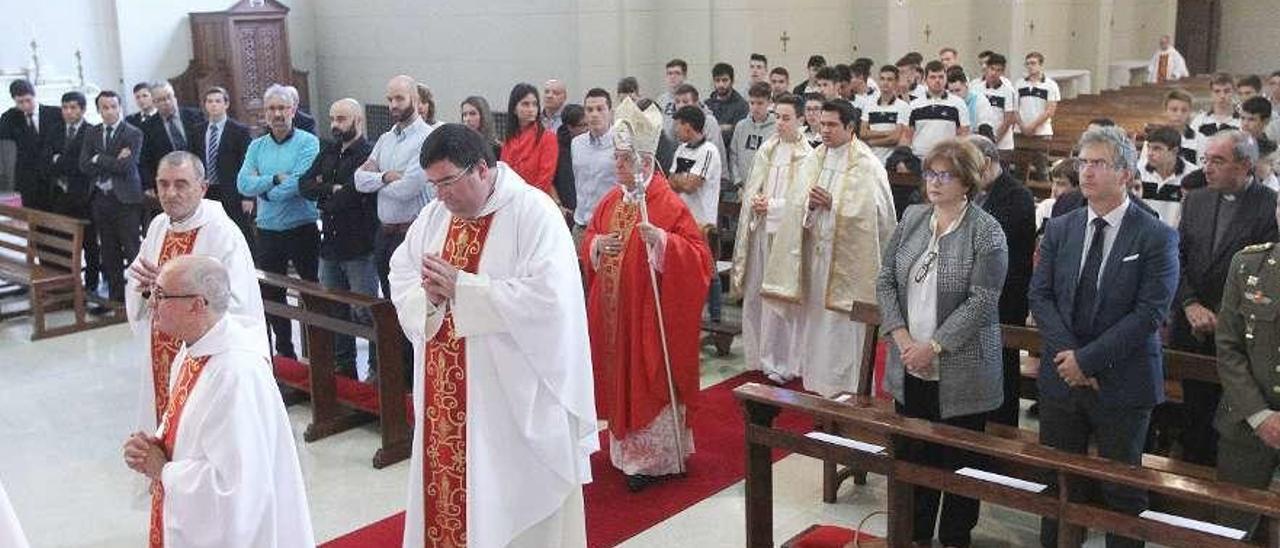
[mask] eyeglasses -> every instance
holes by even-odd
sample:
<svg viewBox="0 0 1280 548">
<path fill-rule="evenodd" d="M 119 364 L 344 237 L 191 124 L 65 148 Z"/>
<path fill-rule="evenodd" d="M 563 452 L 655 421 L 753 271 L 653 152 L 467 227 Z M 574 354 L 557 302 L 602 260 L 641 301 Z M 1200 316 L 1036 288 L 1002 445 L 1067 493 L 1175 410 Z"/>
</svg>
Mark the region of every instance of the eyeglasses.
<svg viewBox="0 0 1280 548">
<path fill-rule="evenodd" d="M 190 294 L 168 295 L 160 288 L 157 286 L 152 290 L 146 290 L 142 292 L 142 297 L 147 300 L 152 301 L 158 304 L 164 300 L 188 298 L 204 298 L 203 295 L 195 294 Z"/>
<path fill-rule="evenodd" d="M 1110 160 L 1098 158 L 1098 159 L 1075 158 L 1074 160 L 1077 171 L 1082 172 L 1088 169 L 1094 169 L 1113 168 L 1112 163 Z"/>
<path fill-rule="evenodd" d="M 921 283 L 927 276 L 936 260 L 938 255 L 937 251 L 929 251 L 924 262 L 914 277 L 914 281 L 917 283 Z"/>
<path fill-rule="evenodd" d="M 926 182 L 937 182 L 944 185 L 956 180 L 956 177 L 951 172 L 941 171 L 925 170 L 922 175 Z"/>
<path fill-rule="evenodd" d="M 460 172 L 451 176 L 445 178 L 438 181 L 432 181 L 428 180 L 428 183 L 432 185 L 437 189 L 443 189 L 448 188 L 470 173 L 476 165 L 474 163 L 469 166 Z"/>
</svg>

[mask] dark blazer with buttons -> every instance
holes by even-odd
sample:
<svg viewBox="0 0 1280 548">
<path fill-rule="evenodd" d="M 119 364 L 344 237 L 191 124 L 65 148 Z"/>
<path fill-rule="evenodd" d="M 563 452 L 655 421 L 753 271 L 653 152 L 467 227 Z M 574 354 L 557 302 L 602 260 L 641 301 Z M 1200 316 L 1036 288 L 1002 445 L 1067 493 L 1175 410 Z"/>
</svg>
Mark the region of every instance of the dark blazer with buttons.
<svg viewBox="0 0 1280 548">
<path fill-rule="evenodd" d="M 1172 333 L 1174 341 L 1182 348 L 1197 348 L 1202 346 L 1192 335 L 1183 308 L 1194 301 L 1215 312 L 1219 309 L 1231 259 L 1235 253 L 1249 245 L 1276 241 L 1278 237 L 1275 214 L 1277 194 L 1263 185 L 1253 182 L 1237 196 L 1240 205 L 1226 230 L 1222 247 L 1214 250 L 1215 220 L 1222 193 L 1207 187 L 1185 193 L 1179 227 L 1179 245 L 1180 273 L 1178 292 L 1173 305 L 1174 319 Z M 1212 351 L 1211 344 L 1204 350 Z"/>
<path fill-rule="evenodd" d="M 49 147 L 50 166 L 49 177 L 51 181 L 61 181 L 65 183 L 67 199 L 82 205 L 88 203 L 92 188 L 88 178 L 80 168 L 80 153 L 86 136 L 89 131 L 97 126 L 86 121 L 82 121 L 74 135 L 67 137 L 65 123 L 58 126 L 56 137 L 50 140 Z"/>
<path fill-rule="evenodd" d="M 237 177 L 252 139 L 248 127 L 228 117 L 223 126 L 218 145 L 217 166 L 208 165 L 206 140 L 209 122 L 202 122 L 195 127 L 194 135 L 189 136 L 190 150 L 204 162 L 207 173 L 216 173 L 219 189 L 223 196 L 235 196 L 237 201 L 244 198 L 237 192 Z"/>
<path fill-rule="evenodd" d="M 1252 183 L 1239 194 L 1240 206 L 1225 233 L 1223 244 L 1218 250 L 1214 249 L 1216 210 L 1223 193 L 1208 188 L 1187 192 L 1184 199 L 1181 219 L 1178 229 L 1179 235 L 1180 275 L 1178 293 L 1174 304 L 1180 309 L 1190 302 L 1198 302 L 1211 310 L 1218 310 L 1230 262 L 1235 253 L 1249 245 L 1277 241 L 1276 213 L 1277 194 L 1262 184 Z"/>
<path fill-rule="evenodd" d="M 93 186 L 101 178 L 109 178 L 112 183 L 111 191 L 120 202 L 127 204 L 137 204 L 142 202 L 142 188 L 139 170 L 139 155 L 143 145 L 143 133 L 137 128 L 123 121 L 118 126 L 109 143 L 104 144 L 104 126 L 97 126 L 88 130 L 85 136 L 80 155 L 80 167 Z M 127 158 L 118 158 L 119 153 L 126 148 L 132 152 Z"/>
<path fill-rule="evenodd" d="M 1033 274 L 1029 296 L 1031 311 L 1042 336 L 1043 350 L 1037 384 L 1041 397 L 1065 399 L 1070 389 L 1057 373 L 1054 358 L 1060 350 L 1074 350 L 1076 359 L 1085 375 L 1096 379 L 1100 385 L 1099 403 L 1105 407 L 1150 407 L 1164 400 L 1162 353 L 1158 330 L 1167 319 L 1178 281 L 1178 237 L 1174 230 L 1130 201 L 1100 275 L 1099 300 L 1092 324 L 1095 337 L 1078 339 L 1072 317 L 1082 259 L 1088 208 L 1081 208 L 1048 221 L 1040 247 L 1040 257 Z"/>
<path fill-rule="evenodd" d="M 39 191 L 48 171 L 46 152 L 50 142 L 56 137 L 57 131 L 62 123 L 61 112 L 58 107 L 47 105 L 38 105 L 38 132 L 32 132 L 27 124 L 25 114 L 15 107 L 9 109 L 0 115 L 0 140 L 13 140 L 16 145 L 16 158 L 14 166 L 14 189 L 23 192 Z"/>
<path fill-rule="evenodd" d="M 158 113 L 146 120 L 139 128 L 144 136 L 143 150 L 140 159 L 140 166 L 143 188 L 153 190 L 156 171 L 160 161 L 165 155 L 174 150 L 165 125 L 164 118 Z M 205 121 L 205 116 L 195 109 L 187 107 L 182 107 L 178 110 L 187 146 L 185 150 L 199 154 L 198 150 L 192 147 L 198 126 Z"/>
</svg>

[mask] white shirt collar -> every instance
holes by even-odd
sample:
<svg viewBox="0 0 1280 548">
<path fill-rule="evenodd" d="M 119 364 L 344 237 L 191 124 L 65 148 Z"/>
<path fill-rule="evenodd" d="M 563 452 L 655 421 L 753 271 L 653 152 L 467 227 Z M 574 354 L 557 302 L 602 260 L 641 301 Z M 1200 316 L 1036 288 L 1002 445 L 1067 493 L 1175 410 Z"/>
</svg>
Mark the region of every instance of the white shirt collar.
<svg viewBox="0 0 1280 548">
<path fill-rule="evenodd" d="M 1101 216 L 1107 223 L 1110 228 L 1114 228 L 1119 226 L 1130 205 L 1130 201 L 1127 192 L 1120 205 L 1105 215 Z M 1092 225 L 1094 219 L 1099 217 L 1091 203 L 1088 208 L 1088 217 L 1087 221 L 1089 225 Z"/>
</svg>

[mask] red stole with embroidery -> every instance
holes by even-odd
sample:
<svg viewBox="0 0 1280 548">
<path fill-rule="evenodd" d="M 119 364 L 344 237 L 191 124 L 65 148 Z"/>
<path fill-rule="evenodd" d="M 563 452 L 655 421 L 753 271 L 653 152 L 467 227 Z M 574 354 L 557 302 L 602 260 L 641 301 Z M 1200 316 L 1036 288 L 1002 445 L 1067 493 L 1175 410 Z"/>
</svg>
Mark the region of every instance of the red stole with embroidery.
<svg viewBox="0 0 1280 548">
<path fill-rule="evenodd" d="M 446 310 L 441 326 L 426 346 L 424 376 L 419 382 L 424 387 L 423 444 L 423 479 L 425 510 L 425 545 L 439 548 L 462 547 L 466 545 L 466 386 L 467 382 L 465 340 L 457 335 L 451 310 Z M 476 273 L 492 219 L 491 214 L 477 219 L 463 219 L 455 217 L 451 220 L 441 256 L 455 267 L 469 273 Z"/>
<path fill-rule="evenodd" d="M 162 441 L 165 454 L 172 460 L 179 425 L 186 403 L 211 356 L 187 357 L 182 364 L 172 397 L 160 420 L 160 424 L 163 431 Z M 164 548 L 164 525 L 163 516 L 164 490 L 161 482 L 155 481 L 152 485 L 152 502 L 151 507 L 149 541 L 150 548 Z"/>
<path fill-rule="evenodd" d="M 170 367 L 181 346 L 181 341 L 155 328 L 154 322 L 151 329 L 151 338 L 150 351 L 156 421 L 159 423 L 167 406 L 169 394 Z M 167 231 L 157 261 L 157 266 L 161 267 L 169 260 L 175 257 L 189 254 L 193 251 L 199 228 L 184 232 Z"/>
</svg>

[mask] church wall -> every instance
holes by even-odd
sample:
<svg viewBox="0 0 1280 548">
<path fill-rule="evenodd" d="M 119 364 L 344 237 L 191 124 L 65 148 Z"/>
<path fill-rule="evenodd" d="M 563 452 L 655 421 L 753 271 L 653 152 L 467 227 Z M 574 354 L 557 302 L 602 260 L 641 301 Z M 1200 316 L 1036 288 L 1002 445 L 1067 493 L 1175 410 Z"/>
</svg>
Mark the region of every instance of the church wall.
<svg viewBox="0 0 1280 548">
<path fill-rule="evenodd" d="M 931 59 L 944 44 L 959 48 L 965 67 L 973 70 L 977 51 L 991 49 L 1009 55 L 1011 79 L 1022 74 L 1022 56 L 1032 49 L 1046 54 L 1050 68 L 1085 68 L 1093 71 L 1095 88 L 1103 85 L 1111 59 L 1142 58 L 1154 39 L 1172 27 L 1174 0 L 802 0 L 783 3 L 762 0 L 492 0 L 479 4 L 461 0 L 438 0 L 423 4 L 404 0 L 321 0 L 311 3 L 318 111 L 337 98 L 351 96 L 363 102 L 383 103 L 383 85 L 390 76 L 404 71 L 435 87 L 442 120 L 456 121 L 458 103 L 469 93 L 483 94 L 497 111 L 504 110 L 511 84 L 522 80 L 538 85 L 549 76 L 565 80 L 571 100 L 578 101 L 588 87 L 599 86 L 612 90 L 621 75 L 637 76 L 643 95 L 655 97 L 665 89 L 664 63 L 677 56 L 690 64 L 689 79 L 705 96 L 711 87 L 710 67 L 719 60 L 735 65 L 739 90 L 745 88 L 748 54 L 758 51 L 791 71 L 794 83 L 806 78 L 804 64 L 810 54 L 821 53 L 835 64 L 866 55 L 880 64 L 891 63 L 908 50 L 917 50 Z"/>
<path fill-rule="evenodd" d="M 1275 36 L 1280 28 L 1280 11 L 1274 2 L 1250 0 L 1227 0 L 1222 3 L 1221 33 L 1217 55 L 1217 69 L 1237 74 L 1256 73 L 1264 76 L 1280 69 L 1280 56 L 1277 52 Z"/>
<path fill-rule="evenodd" d="M 116 29 L 115 0 L 61 0 L 57 2 L 19 2 L 15 0 L 6 0 L 1 4 L 8 16 L 0 17 L 0 71 L 9 72 L 28 67 L 32 64 L 30 44 L 33 38 L 37 43 L 42 73 L 46 76 L 76 78 L 75 50 L 81 50 L 85 81 L 106 88 L 116 88 L 121 80 L 120 49 Z M 39 97 L 44 103 L 57 104 L 59 97 Z M 3 92 L 5 104 L 9 102 L 6 88 Z"/>
</svg>

